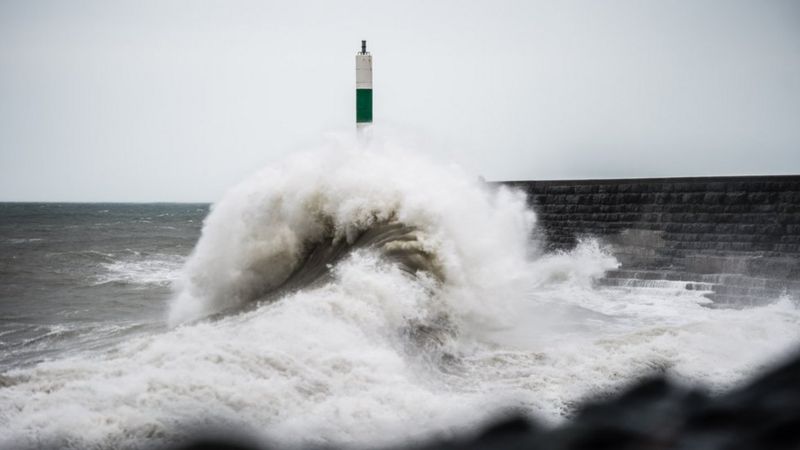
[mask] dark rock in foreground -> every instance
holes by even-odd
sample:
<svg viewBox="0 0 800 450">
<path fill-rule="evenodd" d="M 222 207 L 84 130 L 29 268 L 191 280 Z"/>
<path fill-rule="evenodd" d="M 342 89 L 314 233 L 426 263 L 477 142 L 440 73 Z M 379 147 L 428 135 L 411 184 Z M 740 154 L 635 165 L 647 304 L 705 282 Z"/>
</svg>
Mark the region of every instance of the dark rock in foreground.
<svg viewBox="0 0 800 450">
<path fill-rule="evenodd" d="M 640 382 L 616 398 L 584 405 L 572 420 L 556 428 L 548 429 L 521 417 L 505 417 L 477 435 L 446 441 L 437 441 L 417 446 L 391 448 L 386 450 L 406 448 L 418 450 L 439 449 L 544 449 L 551 450 L 604 449 L 630 450 L 675 449 L 800 449 L 800 355 L 743 387 L 718 397 L 711 397 L 697 390 L 674 384 L 664 378 L 651 378 Z M 196 443 L 182 448 L 195 450 L 212 448 L 247 449 L 257 448 L 232 441 L 216 440 Z"/>
</svg>

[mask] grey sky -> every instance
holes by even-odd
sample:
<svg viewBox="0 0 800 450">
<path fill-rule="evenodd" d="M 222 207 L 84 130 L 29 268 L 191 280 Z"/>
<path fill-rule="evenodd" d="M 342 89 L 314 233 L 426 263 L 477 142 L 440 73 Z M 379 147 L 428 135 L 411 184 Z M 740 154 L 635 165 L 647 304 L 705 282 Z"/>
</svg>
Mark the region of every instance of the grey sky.
<svg viewBox="0 0 800 450">
<path fill-rule="evenodd" d="M 800 173 L 800 1 L 497 1 L 174 1 L 0 1 L 0 200 L 141 201 L 214 201 L 230 185 L 268 162 L 320 140 L 325 132 L 354 128 L 354 56 L 361 39 L 367 39 L 374 56 L 375 120 L 427 143 L 424 149 L 491 180 Z"/>
</svg>

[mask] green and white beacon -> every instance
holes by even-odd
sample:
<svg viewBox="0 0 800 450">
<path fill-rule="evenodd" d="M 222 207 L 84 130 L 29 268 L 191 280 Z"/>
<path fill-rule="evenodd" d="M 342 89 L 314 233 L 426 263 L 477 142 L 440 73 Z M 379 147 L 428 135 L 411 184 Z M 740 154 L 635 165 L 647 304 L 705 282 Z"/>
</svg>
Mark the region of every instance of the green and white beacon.
<svg viewBox="0 0 800 450">
<path fill-rule="evenodd" d="M 361 50 L 356 56 L 356 124 L 359 131 L 370 125 L 373 117 L 372 110 L 373 97 L 372 92 L 372 55 L 366 51 L 366 40 L 361 40 Z"/>
</svg>

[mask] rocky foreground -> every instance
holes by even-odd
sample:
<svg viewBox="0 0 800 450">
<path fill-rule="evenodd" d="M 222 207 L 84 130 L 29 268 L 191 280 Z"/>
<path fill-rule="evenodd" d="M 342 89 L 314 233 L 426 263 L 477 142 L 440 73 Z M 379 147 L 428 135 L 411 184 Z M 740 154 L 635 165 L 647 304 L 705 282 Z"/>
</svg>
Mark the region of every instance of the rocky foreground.
<svg viewBox="0 0 800 450">
<path fill-rule="evenodd" d="M 665 378 L 651 378 L 642 381 L 619 396 L 608 400 L 584 405 L 570 421 L 556 428 L 547 428 L 522 417 L 502 418 L 479 434 L 447 441 L 437 441 L 413 447 L 394 447 L 386 450 L 412 449 L 417 450 L 440 449 L 537 449 L 545 450 L 604 449 L 800 449 L 800 354 L 791 360 L 761 376 L 745 386 L 721 396 L 713 397 L 698 390 L 674 384 Z M 266 448 L 223 439 L 211 439 L 194 443 L 181 448 L 194 450 L 215 448 L 244 449 Z"/>
</svg>

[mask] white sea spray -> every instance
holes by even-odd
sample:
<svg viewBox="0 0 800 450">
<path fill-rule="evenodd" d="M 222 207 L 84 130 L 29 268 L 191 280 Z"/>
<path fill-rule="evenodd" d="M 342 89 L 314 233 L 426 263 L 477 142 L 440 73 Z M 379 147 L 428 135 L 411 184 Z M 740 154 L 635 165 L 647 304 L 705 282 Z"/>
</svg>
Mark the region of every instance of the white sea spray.
<svg viewBox="0 0 800 450">
<path fill-rule="evenodd" d="M 376 444 L 469 428 L 501 408 L 514 407 L 551 422 L 561 420 L 581 399 L 620 388 L 644 373 L 665 371 L 687 382 L 701 382 L 716 390 L 728 388 L 781 356 L 798 342 L 800 313 L 788 298 L 760 308 L 710 309 L 701 293 L 679 289 L 598 288 L 594 282 L 618 263 L 598 241 L 588 240 L 569 253 L 542 254 L 530 239 L 535 220 L 520 192 L 488 186 L 456 166 L 438 164 L 407 149 L 376 138 L 366 147 L 347 139 L 272 165 L 230 190 L 207 217 L 202 236 L 183 270 L 170 311 L 171 330 L 136 337 L 101 352 L 59 358 L 3 374 L 0 390 L 0 447 L 146 448 L 191 437 L 200 428 L 227 428 L 285 444 Z M 414 227 L 414 244 L 439 265 L 442 273 L 411 273 L 372 246 L 354 247 L 330 266 L 326 280 L 273 297 L 264 296 L 302 266 L 306 243 L 329 239 L 355 243 L 360 233 L 388 220 Z"/>
</svg>

